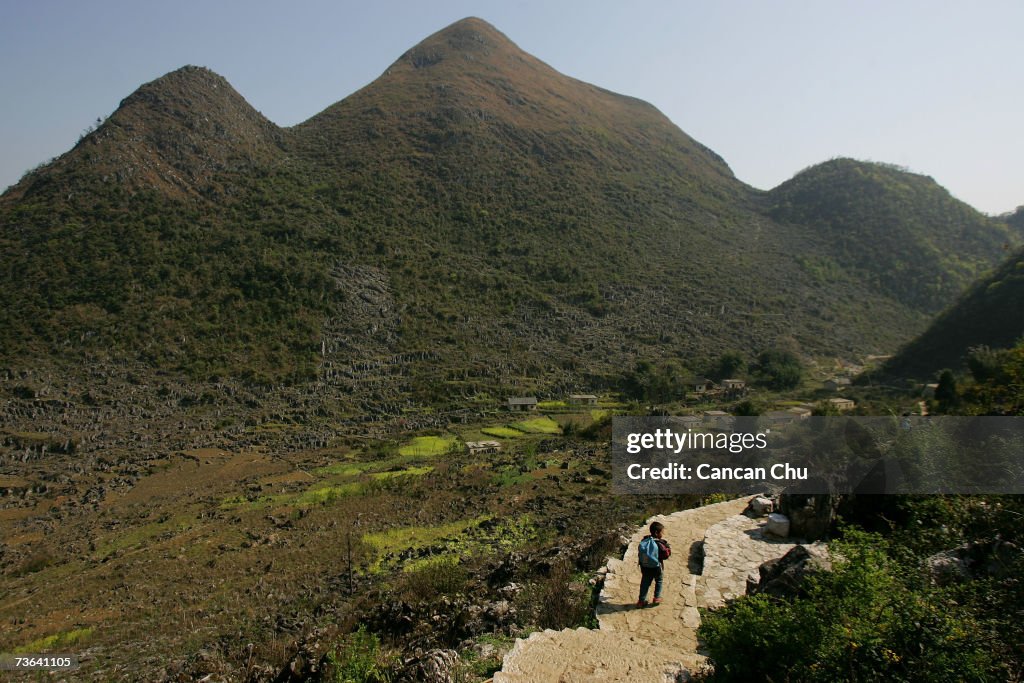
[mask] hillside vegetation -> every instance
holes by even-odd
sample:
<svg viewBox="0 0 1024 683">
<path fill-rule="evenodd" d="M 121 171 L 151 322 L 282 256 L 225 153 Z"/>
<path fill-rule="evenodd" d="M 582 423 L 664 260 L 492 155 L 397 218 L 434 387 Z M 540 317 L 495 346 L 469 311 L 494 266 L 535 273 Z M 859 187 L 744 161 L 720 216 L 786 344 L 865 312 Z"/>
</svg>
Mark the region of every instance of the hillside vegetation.
<svg viewBox="0 0 1024 683">
<path fill-rule="evenodd" d="M 925 332 L 910 342 L 886 364 L 884 371 L 891 375 L 929 378 L 944 368 L 963 369 L 972 348 L 985 347 L 996 349 L 1011 348 L 1024 337 L 1024 250 L 1018 250 L 996 270 L 970 287 L 955 304 L 941 314 Z"/>
<path fill-rule="evenodd" d="M 855 161 L 851 159 L 835 159 L 803 171 L 769 193 L 771 217 L 805 226 L 820 236 L 827 253 L 822 260 L 805 259 L 806 267 L 823 278 L 840 268 L 870 282 L 881 291 L 919 310 L 937 312 L 949 304 L 952 298 L 987 271 L 1016 238 L 1014 231 L 955 199 L 929 177 L 910 173 L 890 165 Z"/>
<path fill-rule="evenodd" d="M 144 85 L 69 153 L 31 172 L 0 199 L 0 336 L 4 362 L 14 370 L 49 362 L 68 369 L 116 364 L 215 382 L 225 377 L 251 385 L 319 383 L 341 397 L 359 396 L 373 405 L 410 400 L 432 404 L 486 392 L 519 392 L 614 383 L 640 359 L 677 358 L 696 368 L 728 348 L 749 349 L 750 357 L 783 339 L 809 354 L 849 355 L 890 350 L 925 327 L 927 316 L 950 302 L 974 274 L 994 264 L 1011 229 L 983 218 L 926 179 L 881 166 L 845 161 L 824 163 L 765 195 L 737 181 L 721 158 L 682 132 L 651 105 L 561 75 L 479 19 L 467 19 L 446 28 L 405 53 L 375 82 L 292 129 L 279 128 L 260 115 L 222 78 L 204 68 L 186 67 Z"/>
</svg>

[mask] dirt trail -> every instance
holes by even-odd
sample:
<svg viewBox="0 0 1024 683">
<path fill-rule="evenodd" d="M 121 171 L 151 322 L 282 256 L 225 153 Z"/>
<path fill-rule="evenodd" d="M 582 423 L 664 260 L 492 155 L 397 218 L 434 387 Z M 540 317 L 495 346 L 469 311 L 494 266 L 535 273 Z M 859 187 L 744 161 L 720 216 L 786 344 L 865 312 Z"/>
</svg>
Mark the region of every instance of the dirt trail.
<svg viewBox="0 0 1024 683">
<path fill-rule="evenodd" d="M 709 529 L 716 526 L 724 531 L 726 554 L 717 554 L 713 561 L 717 566 L 732 565 L 729 574 L 737 577 L 734 582 L 745 581 L 746 573 L 757 566 L 764 556 L 780 556 L 793 544 L 764 542 L 758 530 L 760 521 L 737 517 L 747 505 L 745 498 L 679 512 L 654 518 L 666 524 L 665 537 L 672 545 L 673 555 L 666 563 L 662 605 L 645 609 L 635 608 L 639 590 L 640 574 L 637 558 L 637 543 L 648 532 L 645 525 L 635 533 L 622 560 L 611 560 L 597 613 L 600 628 L 537 632 L 518 642 L 505 657 L 502 670 L 494 675 L 493 683 L 559 683 L 629 681 L 663 682 L 685 679 L 687 672 L 700 667 L 704 658 L 697 653 L 696 629 L 700 622 L 698 607 L 706 604 L 697 597 L 706 594 L 708 588 L 692 570 L 688 558 L 693 545 L 703 542 Z M 714 593 L 730 594 L 738 591 L 738 586 L 715 586 Z"/>
</svg>

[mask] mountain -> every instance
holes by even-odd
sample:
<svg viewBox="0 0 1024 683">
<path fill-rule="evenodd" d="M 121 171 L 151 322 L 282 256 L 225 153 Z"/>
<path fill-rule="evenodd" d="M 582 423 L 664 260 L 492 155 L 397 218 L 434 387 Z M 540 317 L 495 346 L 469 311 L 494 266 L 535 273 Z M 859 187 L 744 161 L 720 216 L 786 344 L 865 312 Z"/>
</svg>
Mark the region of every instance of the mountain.
<svg viewBox="0 0 1024 683">
<path fill-rule="evenodd" d="M 52 363 L 62 368 L 129 367 L 211 381 L 230 378 L 255 385 L 307 385 L 349 410 L 464 401 L 469 397 L 606 385 L 642 359 L 678 358 L 693 369 L 730 347 L 757 351 L 777 344 L 796 345 L 809 355 L 847 356 L 892 349 L 923 329 L 932 312 L 951 302 L 973 273 L 994 264 L 1009 229 L 974 212 L 927 179 L 878 165 L 838 160 L 809 170 L 767 194 L 744 185 L 719 156 L 688 136 L 651 105 L 565 76 L 521 50 L 488 23 L 470 18 L 449 26 L 405 53 L 374 82 L 294 128 L 279 128 L 260 115 L 217 74 L 189 66 L 144 85 L 70 152 L 29 174 L 0 199 L 0 343 L 9 369 Z"/>
<path fill-rule="evenodd" d="M 1005 216 L 1004 221 L 1013 228 L 1020 234 L 1024 234 L 1024 206 L 1019 206 L 1015 211 Z"/>
<path fill-rule="evenodd" d="M 227 172 L 246 173 L 278 163 L 283 155 L 281 130 L 252 108 L 224 78 L 205 68 L 186 66 L 144 85 L 122 101 L 116 111 L 94 131 L 83 137 L 72 151 L 57 160 L 42 173 L 34 173 L 11 189 L 6 200 L 30 198 L 51 189 L 72 191 L 83 190 L 96 180 L 130 192 L 156 190 L 169 198 L 201 194 L 216 195 L 215 176 Z"/>
<path fill-rule="evenodd" d="M 987 217 L 954 198 L 930 177 L 910 173 L 889 165 L 836 158 L 803 171 L 768 193 L 769 213 L 775 220 L 807 226 L 824 238 L 824 261 L 807 263 L 810 268 L 826 272 L 836 266 L 869 281 L 878 289 L 920 311 L 937 312 L 1005 255 L 1006 245 L 1019 242 L 1019 237 L 996 220 Z"/>
<path fill-rule="evenodd" d="M 987 346 L 994 349 L 1011 347 L 1024 337 L 1024 248 L 1016 252 L 991 274 L 979 280 L 964 293 L 955 304 L 941 314 L 925 332 L 910 342 L 885 365 L 884 372 L 893 376 L 929 378 L 944 368 L 961 368 L 971 347 Z"/>
</svg>

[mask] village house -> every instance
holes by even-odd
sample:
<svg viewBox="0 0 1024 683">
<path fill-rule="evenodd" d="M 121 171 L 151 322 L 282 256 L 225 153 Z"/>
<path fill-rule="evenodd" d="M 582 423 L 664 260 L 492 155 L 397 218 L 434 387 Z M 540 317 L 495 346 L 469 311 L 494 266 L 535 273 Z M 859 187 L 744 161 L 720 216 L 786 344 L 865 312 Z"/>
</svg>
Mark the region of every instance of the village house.
<svg viewBox="0 0 1024 683">
<path fill-rule="evenodd" d="M 486 441 L 472 442 L 465 442 L 471 455 L 479 454 L 496 453 L 501 450 L 501 444 L 497 441 Z"/>
<path fill-rule="evenodd" d="M 687 391 L 691 393 L 703 394 L 703 393 L 707 392 L 710 380 L 700 377 L 694 377 L 685 381 L 684 385 Z"/>
<path fill-rule="evenodd" d="M 703 421 L 706 426 L 712 429 L 727 430 L 731 429 L 734 425 L 736 418 L 727 412 L 719 410 L 710 410 L 703 413 Z"/>
<path fill-rule="evenodd" d="M 725 379 L 719 384 L 727 394 L 734 395 L 741 395 L 746 392 L 746 381 L 739 379 Z"/>
<path fill-rule="evenodd" d="M 788 408 L 786 411 L 795 415 L 796 415 L 798 419 L 803 419 L 807 418 L 811 416 L 813 412 L 813 408 L 806 406 L 796 406 Z"/>
<path fill-rule="evenodd" d="M 831 407 L 840 412 L 852 410 L 855 408 L 855 403 L 853 400 L 845 398 L 832 398 L 827 400 Z"/>
<path fill-rule="evenodd" d="M 536 397 L 511 397 L 507 399 L 507 406 L 510 411 L 519 412 L 524 412 L 536 410 L 538 401 Z"/>
<path fill-rule="evenodd" d="M 598 399 L 596 395 L 580 394 L 571 394 L 569 397 L 569 404 L 574 405 L 597 406 Z"/>
<path fill-rule="evenodd" d="M 689 415 L 685 415 L 683 416 L 672 416 L 666 419 L 672 427 L 680 430 L 695 429 L 699 429 L 703 423 L 701 416 Z"/>
<path fill-rule="evenodd" d="M 778 428 L 795 422 L 799 419 L 801 419 L 799 415 L 789 410 L 775 410 L 766 412 L 762 416 L 762 420 L 770 427 Z"/>
<path fill-rule="evenodd" d="M 824 387 L 826 390 L 835 392 L 851 386 L 851 380 L 846 377 L 836 377 L 828 379 L 824 383 Z"/>
</svg>

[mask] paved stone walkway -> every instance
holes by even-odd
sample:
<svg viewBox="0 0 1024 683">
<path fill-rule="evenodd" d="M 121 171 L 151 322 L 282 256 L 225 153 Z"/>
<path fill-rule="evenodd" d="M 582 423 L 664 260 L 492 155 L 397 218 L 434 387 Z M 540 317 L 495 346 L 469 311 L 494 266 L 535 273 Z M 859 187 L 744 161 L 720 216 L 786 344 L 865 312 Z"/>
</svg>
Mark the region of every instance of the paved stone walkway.
<svg viewBox="0 0 1024 683">
<path fill-rule="evenodd" d="M 560 683 L 630 681 L 659 683 L 686 679 L 686 673 L 700 667 L 705 659 L 697 652 L 696 630 L 700 623 L 698 607 L 719 605 L 725 599 L 744 594 L 747 576 L 763 562 L 786 553 L 794 544 L 765 539 L 761 529 L 765 522 L 740 515 L 748 499 L 740 499 L 652 518 L 634 534 L 622 560 L 609 560 L 608 571 L 597 612 L 600 629 L 571 629 L 533 633 L 528 639 L 520 639 L 504 659 L 502 671 L 495 673 L 494 683 Z M 644 610 L 634 607 L 639 593 L 640 573 L 637 560 L 637 546 L 654 519 L 666 525 L 664 537 L 672 544 L 673 554 L 666 564 L 662 605 Z M 704 542 L 705 575 L 692 574 L 690 556 Z"/>
<path fill-rule="evenodd" d="M 745 595 L 748 574 L 756 582 L 759 578 L 759 566 L 765 562 L 782 556 L 797 544 L 789 540 L 780 539 L 764 533 L 766 518 L 754 519 L 738 514 L 708 528 L 704 544 L 704 562 L 702 575 L 697 577 L 696 596 L 701 607 L 720 607 L 725 601 Z"/>
</svg>

